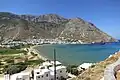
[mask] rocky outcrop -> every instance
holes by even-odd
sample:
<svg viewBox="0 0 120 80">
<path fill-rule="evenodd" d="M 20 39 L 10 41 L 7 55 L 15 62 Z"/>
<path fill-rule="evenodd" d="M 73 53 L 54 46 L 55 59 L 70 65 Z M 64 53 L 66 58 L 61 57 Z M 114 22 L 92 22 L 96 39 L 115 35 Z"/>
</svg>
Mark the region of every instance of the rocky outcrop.
<svg viewBox="0 0 120 80">
<path fill-rule="evenodd" d="M 1 39 L 5 40 L 6 39 L 20 39 L 37 38 L 41 38 L 62 39 L 71 41 L 72 40 L 76 41 L 80 40 L 80 41 L 88 43 L 95 42 L 102 42 L 100 41 L 106 42 L 110 42 L 117 41 L 114 38 L 103 32 L 99 29 L 92 23 L 85 21 L 84 20 L 80 18 L 68 19 L 55 14 L 47 14 L 38 16 L 28 15 L 18 15 L 6 12 L 0 12 L 0 35 Z"/>
<path fill-rule="evenodd" d="M 68 21 L 68 20 L 58 15 L 54 14 L 48 14 L 44 15 L 37 16 L 27 15 L 21 15 L 19 16 L 20 18 L 28 21 L 41 22 L 49 22 L 56 23 Z"/>
</svg>

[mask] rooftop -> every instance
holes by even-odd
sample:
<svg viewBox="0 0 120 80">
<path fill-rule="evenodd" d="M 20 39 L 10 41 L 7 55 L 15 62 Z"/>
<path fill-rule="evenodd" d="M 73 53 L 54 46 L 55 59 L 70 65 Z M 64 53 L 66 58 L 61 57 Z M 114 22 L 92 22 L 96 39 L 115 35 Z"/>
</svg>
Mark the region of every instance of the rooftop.
<svg viewBox="0 0 120 80">
<path fill-rule="evenodd" d="M 56 70 L 62 69 L 67 67 L 64 66 L 56 66 Z M 54 67 L 49 67 L 50 70 L 54 71 Z"/>
<path fill-rule="evenodd" d="M 81 64 L 78 68 L 83 68 L 87 69 L 88 68 L 92 65 L 94 64 L 92 63 L 85 63 Z"/>
<path fill-rule="evenodd" d="M 42 62 L 42 66 L 50 66 L 54 65 L 54 61 L 47 61 L 43 63 Z M 58 61 L 56 61 L 56 65 L 60 65 L 63 64 Z"/>
<path fill-rule="evenodd" d="M 24 73 L 17 73 L 10 76 L 10 80 L 16 80 L 16 78 L 21 78 L 26 75 L 30 75 L 30 73 L 28 72 Z"/>
</svg>

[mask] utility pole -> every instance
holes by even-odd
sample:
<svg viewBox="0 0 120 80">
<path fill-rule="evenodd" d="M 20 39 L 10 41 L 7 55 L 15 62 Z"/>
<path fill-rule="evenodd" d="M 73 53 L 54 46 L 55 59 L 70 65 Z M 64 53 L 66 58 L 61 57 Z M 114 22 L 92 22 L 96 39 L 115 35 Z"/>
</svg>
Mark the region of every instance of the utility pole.
<svg viewBox="0 0 120 80">
<path fill-rule="evenodd" d="M 54 48 L 54 80 L 56 80 L 56 50 Z"/>
</svg>

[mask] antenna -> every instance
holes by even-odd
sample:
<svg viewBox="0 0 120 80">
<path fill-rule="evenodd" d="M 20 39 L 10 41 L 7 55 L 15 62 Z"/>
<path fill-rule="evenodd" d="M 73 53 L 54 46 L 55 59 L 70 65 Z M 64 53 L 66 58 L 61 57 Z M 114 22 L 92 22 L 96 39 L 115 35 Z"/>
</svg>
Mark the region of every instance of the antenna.
<svg viewBox="0 0 120 80">
<path fill-rule="evenodd" d="M 56 50 L 54 48 L 54 80 L 56 80 Z"/>
</svg>

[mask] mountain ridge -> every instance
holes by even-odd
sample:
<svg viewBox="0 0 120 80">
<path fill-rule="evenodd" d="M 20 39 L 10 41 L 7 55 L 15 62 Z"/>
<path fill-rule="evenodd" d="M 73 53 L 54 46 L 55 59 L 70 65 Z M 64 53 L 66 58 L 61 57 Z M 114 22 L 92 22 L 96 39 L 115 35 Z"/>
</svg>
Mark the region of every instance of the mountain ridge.
<svg viewBox="0 0 120 80">
<path fill-rule="evenodd" d="M 82 40 L 80 41 L 89 43 L 94 42 L 102 42 L 100 41 L 107 42 L 113 42 L 117 40 L 102 31 L 96 27 L 93 23 L 89 22 L 86 21 L 78 17 L 76 18 L 68 19 L 63 17 L 56 14 L 45 14 L 37 16 L 27 15 L 19 15 L 7 12 L 0 12 L 0 38 L 1 40 L 10 39 L 26 39 L 31 38 L 32 40 L 34 35 L 34 38 L 47 38 L 54 39 L 69 40 Z"/>
</svg>

